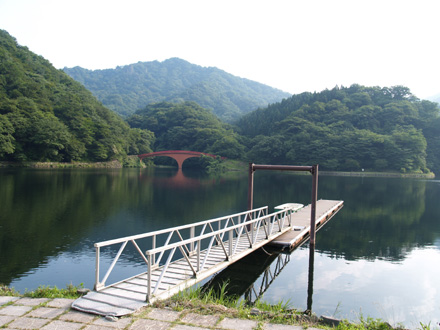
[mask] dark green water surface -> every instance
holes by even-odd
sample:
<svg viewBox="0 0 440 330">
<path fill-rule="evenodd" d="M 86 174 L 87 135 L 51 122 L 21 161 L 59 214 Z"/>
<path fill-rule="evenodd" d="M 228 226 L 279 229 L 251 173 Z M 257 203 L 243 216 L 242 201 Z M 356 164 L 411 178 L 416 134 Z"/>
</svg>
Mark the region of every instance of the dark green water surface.
<svg viewBox="0 0 440 330">
<path fill-rule="evenodd" d="M 313 313 L 358 320 L 361 315 L 381 318 L 395 325 L 401 323 L 410 328 L 417 328 L 420 321 L 435 328 L 440 320 L 440 181 L 387 178 L 340 177 L 320 175 L 318 198 L 344 200 L 344 207 L 317 235 L 316 251 L 311 265 L 308 244 L 288 254 L 277 255 L 270 251 L 261 251 L 217 275 L 217 279 L 228 279 L 231 284 L 231 291 L 251 300 L 260 295 L 267 302 L 276 303 L 281 300 L 303 311 L 311 305 Z M 70 283 L 92 288 L 94 283 L 95 252 L 93 243 L 101 241 L 209 219 L 246 210 L 248 180 L 246 172 L 227 174 L 213 177 L 194 172 L 167 169 L 145 170 L 134 169 L 102 170 L 56 170 L 0 169 L 0 282 L 23 292 L 44 285 L 63 287 Z M 255 172 L 254 206 L 274 206 L 288 202 L 309 204 L 311 193 L 311 175 L 294 175 L 283 172 Z M 115 271 L 115 276 L 120 278 L 144 271 L 143 263 L 134 257 L 124 256 Z M 111 260 L 109 255 L 103 254 L 103 262 Z"/>
</svg>

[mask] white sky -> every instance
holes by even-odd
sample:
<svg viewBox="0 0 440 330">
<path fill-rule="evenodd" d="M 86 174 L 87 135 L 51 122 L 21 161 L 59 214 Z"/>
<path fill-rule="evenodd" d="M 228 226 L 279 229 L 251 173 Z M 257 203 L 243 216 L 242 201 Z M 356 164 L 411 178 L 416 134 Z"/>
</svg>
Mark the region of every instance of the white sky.
<svg viewBox="0 0 440 330">
<path fill-rule="evenodd" d="M 79 66 L 89 69 L 113 68 L 141 61 L 164 60 L 175 56 L 201 66 L 213 66 L 237 76 L 257 81 L 293 94 L 318 91 L 338 85 L 347 86 L 356 83 L 368 86 L 386 86 L 405 85 L 418 97 L 425 98 L 440 93 L 440 0 L 434 0 L 233 0 L 0 0 L 0 27 L 16 38 L 19 44 L 46 58 L 57 68 Z"/>
</svg>

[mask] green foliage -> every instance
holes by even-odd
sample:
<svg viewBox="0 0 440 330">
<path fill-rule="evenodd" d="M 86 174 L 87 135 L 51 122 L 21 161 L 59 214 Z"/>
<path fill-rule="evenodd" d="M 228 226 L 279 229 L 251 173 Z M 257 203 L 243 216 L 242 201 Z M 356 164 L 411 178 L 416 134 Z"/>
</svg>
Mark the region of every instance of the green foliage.
<svg viewBox="0 0 440 330">
<path fill-rule="evenodd" d="M 83 84 L 106 106 L 124 117 L 129 116 L 139 109 L 143 108 L 149 104 L 165 101 L 178 103 L 186 101 L 193 101 L 208 109 L 212 109 L 214 114 L 226 122 L 231 122 L 237 119 L 242 115 L 263 106 L 290 96 L 289 94 L 259 83 L 237 77 L 216 68 L 204 68 L 177 58 L 173 58 L 160 62 L 156 61 L 150 62 L 141 62 L 114 69 L 90 71 L 79 67 L 69 68 L 64 68 L 65 72 L 75 79 Z"/>
<path fill-rule="evenodd" d="M 19 296 L 19 292 L 17 292 L 14 288 L 10 288 L 7 286 L 0 283 L 0 296 Z"/>
<path fill-rule="evenodd" d="M 133 131 L 118 115 L 106 108 L 86 89 L 63 72 L 56 69 L 46 60 L 18 44 L 6 31 L 0 30 L 0 160 L 25 161 L 75 161 L 79 160 L 100 161 L 117 159 L 122 160 L 130 153 L 139 150 L 151 150 L 150 146 L 154 140 L 154 135 L 150 132 Z"/>
<path fill-rule="evenodd" d="M 79 289 L 83 288 L 83 284 L 78 285 L 80 286 L 75 286 L 71 284 L 68 284 L 65 289 L 60 289 L 55 286 L 54 287 L 46 286 L 39 286 L 36 290 L 32 291 L 26 291 L 24 294 L 25 297 L 36 298 L 65 298 L 74 299 L 80 297 L 82 294 L 78 292 L 78 288 Z"/>
<path fill-rule="evenodd" d="M 153 132 L 156 138 L 154 148 L 156 150 L 189 150 L 210 153 L 230 158 L 242 158 L 245 148 L 239 141 L 239 136 L 228 125 L 223 123 L 210 111 L 201 107 L 193 102 L 186 102 L 178 104 L 163 102 L 149 105 L 145 108 L 137 112 L 127 119 L 128 123 L 134 128 L 147 130 Z"/>
<path fill-rule="evenodd" d="M 264 109 L 259 109 L 241 118 L 237 123 L 240 133 L 244 135 L 248 150 L 247 157 L 250 161 L 258 163 L 272 163 L 319 164 L 323 170 L 333 170 L 356 171 L 363 169 L 370 171 L 397 171 L 413 173 L 426 173 L 430 170 L 440 172 L 440 113 L 438 104 L 428 101 L 421 101 L 414 97 L 406 87 L 396 86 L 390 88 L 368 87 L 353 85 L 347 88 L 339 87 L 317 93 L 303 93 L 269 106 Z"/>
<path fill-rule="evenodd" d="M 64 70 L 87 86 L 106 104 L 113 109 L 122 109 L 124 115 L 133 114 L 127 119 L 132 128 L 117 115 L 98 102 L 92 94 L 62 71 L 57 70 L 46 60 L 21 46 L 6 32 L 0 30 L 0 160 L 21 161 L 104 161 L 117 159 L 128 164 L 127 155 L 147 153 L 153 150 L 194 150 L 257 163 L 280 164 L 319 164 L 322 170 L 365 171 L 399 171 L 403 173 L 440 173 L 440 111 L 437 103 L 418 99 L 404 86 L 382 87 L 367 87 L 355 84 L 348 87 L 337 87 L 317 93 L 302 93 L 262 108 L 258 108 L 288 95 L 266 86 L 232 76 L 214 68 L 202 68 L 178 59 L 172 59 L 162 62 L 139 63 L 111 70 L 89 71 L 79 68 Z M 233 127 L 220 121 L 218 117 L 230 122 L 247 112 Z M 194 100 L 199 103 L 181 102 L 185 100 Z M 208 164 L 213 169 L 219 164 Z"/>
<path fill-rule="evenodd" d="M 13 153 L 15 149 L 14 146 L 14 142 L 15 140 L 13 136 L 14 131 L 15 131 L 13 126 L 11 124 L 6 116 L 2 115 L 0 115 L 0 158 L 4 156 L 5 154 L 9 154 Z"/>
</svg>

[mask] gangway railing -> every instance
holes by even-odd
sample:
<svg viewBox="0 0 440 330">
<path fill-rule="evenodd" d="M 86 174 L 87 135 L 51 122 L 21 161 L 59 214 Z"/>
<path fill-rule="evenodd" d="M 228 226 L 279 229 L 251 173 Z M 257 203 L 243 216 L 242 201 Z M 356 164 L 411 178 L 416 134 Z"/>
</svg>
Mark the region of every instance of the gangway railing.
<svg viewBox="0 0 440 330">
<path fill-rule="evenodd" d="M 268 207 L 266 206 L 251 210 L 209 220 L 199 222 L 141 234 L 95 243 L 94 245 L 96 253 L 95 268 L 95 282 L 94 289 L 98 291 L 106 287 L 106 282 L 126 247 L 129 242 L 131 242 L 147 266 L 151 265 L 150 269 L 158 268 L 164 254 L 163 252 L 156 259 L 154 255 L 149 263 L 147 259 L 147 255 L 141 250 L 139 241 L 148 246 L 148 249 L 156 249 L 158 241 L 165 241 L 164 246 L 168 245 L 174 240 L 184 241 L 184 239 L 192 238 L 196 237 L 198 231 L 199 236 L 209 232 L 214 232 L 214 226 L 216 226 L 217 230 L 227 228 L 232 225 L 241 223 L 251 218 L 258 218 L 268 213 Z M 110 265 L 102 280 L 100 277 L 101 248 L 120 244 L 119 250 Z M 192 242 L 188 249 L 191 254 L 195 251 L 196 247 Z"/>
<path fill-rule="evenodd" d="M 226 267 L 225 262 L 233 262 L 269 241 L 284 232 L 291 229 L 292 223 L 290 215 L 294 212 L 295 208 L 288 208 L 269 214 L 267 206 L 227 216 L 199 222 L 192 224 L 157 231 L 103 242 L 95 244 L 96 252 L 96 269 L 95 290 L 98 291 L 106 288 L 105 283 L 129 241 L 133 244 L 147 266 L 147 270 L 143 275 L 147 278 L 146 300 L 148 301 L 164 292 L 163 280 L 166 276 L 170 265 L 179 263 L 187 268 L 184 272 L 189 274 L 190 278 L 201 280 L 213 274 L 219 266 L 212 263 L 211 257 L 223 263 L 222 268 Z M 99 272 L 101 247 L 121 244 L 118 252 L 102 280 Z M 150 248 L 143 252 L 136 241 L 149 239 Z M 159 236 L 165 237 L 163 246 L 156 246 Z M 114 283 L 106 287 L 118 284 Z"/>
</svg>

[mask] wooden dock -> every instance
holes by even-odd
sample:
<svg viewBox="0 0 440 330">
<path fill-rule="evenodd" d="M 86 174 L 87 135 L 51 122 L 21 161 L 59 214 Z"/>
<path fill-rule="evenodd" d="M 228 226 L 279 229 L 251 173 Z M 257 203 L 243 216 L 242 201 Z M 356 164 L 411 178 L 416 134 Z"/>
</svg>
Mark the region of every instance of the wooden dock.
<svg viewBox="0 0 440 330">
<path fill-rule="evenodd" d="M 294 224 L 292 230 L 285 233 L 279 236 L 267 244 L 278 248 L 292 250 L 300 245 L 309 237 L 310 229 L 311 205 L 302 208 L 292 215 Z M 334 216 L 343 206 L 343 201 L 331 200 L 317 200 L 316 215 L 316 230 L 318 230 Z"/>
<path fill-rule="evenodd" d="M 130 314 L 156 300 L 165 299 L 211 276 L 265 245 L 271 243 L 284 248 L 297 246 L 296 242 L 303 241 L 310 230 L 310 205 L 298 210 L 298 204 L 291 204 L 269 215 L 266 207 L 252 210 L 224 217 L 159 231 L 94 244 L 97 250 L 96 284 L 95 290 L 74 301 L 72 308 L 82 311 L 102 315 L 120 316 Z M 132 243 L 145 261 L 147 271 L 141 274 L 107 286 L 105 282 L 128 242 Z M 318 200 L 317 204 L 316 219 L 317 227 L 323 225 L 342 207 L 343 201 Z M 101 281 L 99 261 L 100 249 L 115 244 L 122 244 L 111 266 Z M 143 239 L 150 239 L 152 246 L 145 253 L 141 251 L 137 242 Z M 167 237 L 164 245 L 157 247 L 160 235 Z"/>
</svg>

